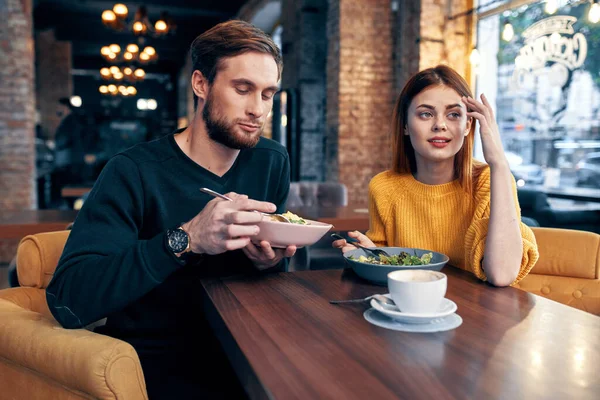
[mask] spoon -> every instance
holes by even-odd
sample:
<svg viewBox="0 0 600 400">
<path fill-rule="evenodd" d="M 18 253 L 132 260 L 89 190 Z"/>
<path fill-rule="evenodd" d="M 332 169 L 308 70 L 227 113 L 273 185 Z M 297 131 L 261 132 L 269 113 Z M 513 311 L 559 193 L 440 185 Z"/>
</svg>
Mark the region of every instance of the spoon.
<svg viewBox="0 0 600 400">
<path fill-rule="evenodd" d="M 371 254 L 378 260 L 379 260 L 379 256 L 391 257 L 388 253 L 383 250 L 379 249 L 375 249 L 369 248 L 360 244 L 359 242 L 353 239 L 347 238 L 345 238 L 337 234 L 334 233 L 330 235 L 332 237 L 339 240 L 340 239 L 346 240 L 346 242 Z"/>
<path fill-rule="evenodd" d="M 234 201 L 231 198 L 222 194 L 207 188 L 200 188 L 199 190 L 210 195 L 229 201 Z M 255 211 L 265 216 L 272 217 L 276 219 L 280 222 L 292 223 L 286 218 L 286 217 L 280 214 L 270 214 L 257 211 Z"/>
<path fill-rule="evenodd" d="M 337 304 L 356 303 L 360 303 L 369 301 L 374 298 L 381 306 L 387 309 L 394 310 L 398 310 L 398 308 L 393 300 L 383 295 L 379 294 L 375 294 L 361 299 L 339 300 L 332 300 L 328 302 L 331 304 Z"/>
</svg>

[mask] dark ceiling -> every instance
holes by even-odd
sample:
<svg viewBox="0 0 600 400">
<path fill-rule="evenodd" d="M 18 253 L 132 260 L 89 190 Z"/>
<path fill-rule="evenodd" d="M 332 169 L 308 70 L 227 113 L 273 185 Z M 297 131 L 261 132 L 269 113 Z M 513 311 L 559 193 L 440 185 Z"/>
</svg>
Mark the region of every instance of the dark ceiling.
<svg viewBox="0 0 600 400">
<path fill-rule="evenodd" d="M 97 69 L 107 64 L 100 54 L 101 47 L 116 42 L 123 48 L 130 43 L 139 43 L 131 31 L 117 32 L 103 25 L 101 17 L 102 11 L 112 8 L 117 1 L 89 0 L 34 0 L 34 30 L 54 28 L 57 39 L 72 42 L 73 69 Z M 177 0 L 149 0 L 143 3 L 121 2 L 128 7 L 130 19 L 141 4 L 145 5 L 151 22 L 156 21 L 162 12 L 167 12 L 177 27 L 175 33 L 159 38 L 147 38 L 143 44 L 153 46 L 157 51 L 159 61 L 144 68 L 149 72 L 176 74 L 184 63 L 190 44 L 196 36 L 218 23 L 234 17 L 246 0 L 197 0 L 193 1 Z"/>
</svg>

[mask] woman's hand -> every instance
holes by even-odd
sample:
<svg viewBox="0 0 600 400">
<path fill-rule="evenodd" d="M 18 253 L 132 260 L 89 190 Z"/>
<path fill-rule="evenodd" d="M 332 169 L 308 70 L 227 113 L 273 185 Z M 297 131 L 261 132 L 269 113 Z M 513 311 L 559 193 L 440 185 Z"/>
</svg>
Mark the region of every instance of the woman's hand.
<svg viewBox="0 0 600 400">
<path fill-rule="evenodd" d="M 479 121 L 480 127 L 480 133 L 484 157 L 490 167 L 495 167 L 501 165 L 507 165 L 506 157 L 503 148 L 497 123 L 492 108 L 484 94 L 481 94 L 481 102 L 469 97 L 461 97 L 468 109 L 467 116 L 474 118 Z"/>
<path fill-rule="evenodd" d="M 352 232 L 347 232 L 349 237 L 357 239 L 360 244 L 366 247 L 376 247 L 374 243 L 365 235 L 356 230 Z M 343 253 L 352 250 L 356 249 L 356 247 L 350 244 L 349 245 L 345 239 L 335 240 L 332 244 L 334 246 L 332 247 L 341 249 Z"/>
</svg>

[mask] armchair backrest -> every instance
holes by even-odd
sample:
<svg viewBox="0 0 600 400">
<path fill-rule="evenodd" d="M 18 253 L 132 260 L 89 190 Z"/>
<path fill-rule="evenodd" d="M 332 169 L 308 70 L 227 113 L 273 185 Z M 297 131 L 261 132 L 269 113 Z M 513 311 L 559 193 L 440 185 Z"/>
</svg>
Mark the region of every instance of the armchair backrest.
<svg viewBox="0 0 600 400">
<path fill-rule="evenodd" d="M 70 231 L 59 231 L 55 232 L 49 232 L 26 236 L 19 244 L 17 251 L 17 274 L 20 285 L 25 287 L 46 288 L 52 278 L 63 250 Z"/>
<path fill-rule="evenodd" d="M 539 258 L 531 273 L 538 274 L 590 279 L 600 279 L 600 235 L 592 232 L 566 229 L 532 227 L 538 246 Z"/>
</svg>

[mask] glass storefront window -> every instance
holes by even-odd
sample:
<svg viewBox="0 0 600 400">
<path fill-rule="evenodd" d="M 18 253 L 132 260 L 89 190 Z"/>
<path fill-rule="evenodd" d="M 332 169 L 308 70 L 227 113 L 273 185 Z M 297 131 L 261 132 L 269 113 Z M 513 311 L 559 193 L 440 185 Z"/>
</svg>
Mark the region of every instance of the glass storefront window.
<svg viewBox="0 0 600 400">
<path fill-rule="evenodd" d="M 480 64 L 474 67 L 477 78 L 477 94 L 484 92 L 496 107 L 496 114 L 508 160 L 519 185 L 543 185 L 553 187 L 587 187 L 600 188 L 600 24 L 591 22 L 588 17 L 590 2 L 571 3 L 557 0 L 558 10 L 549 15 L 545 2 L 533 3 L 478 20 L 477 47 L 480 53 Z M 476 156 L 482 158 L 480 144 Z M 511 38 L 510 27 L 514 33 Z"/>
</svg>

